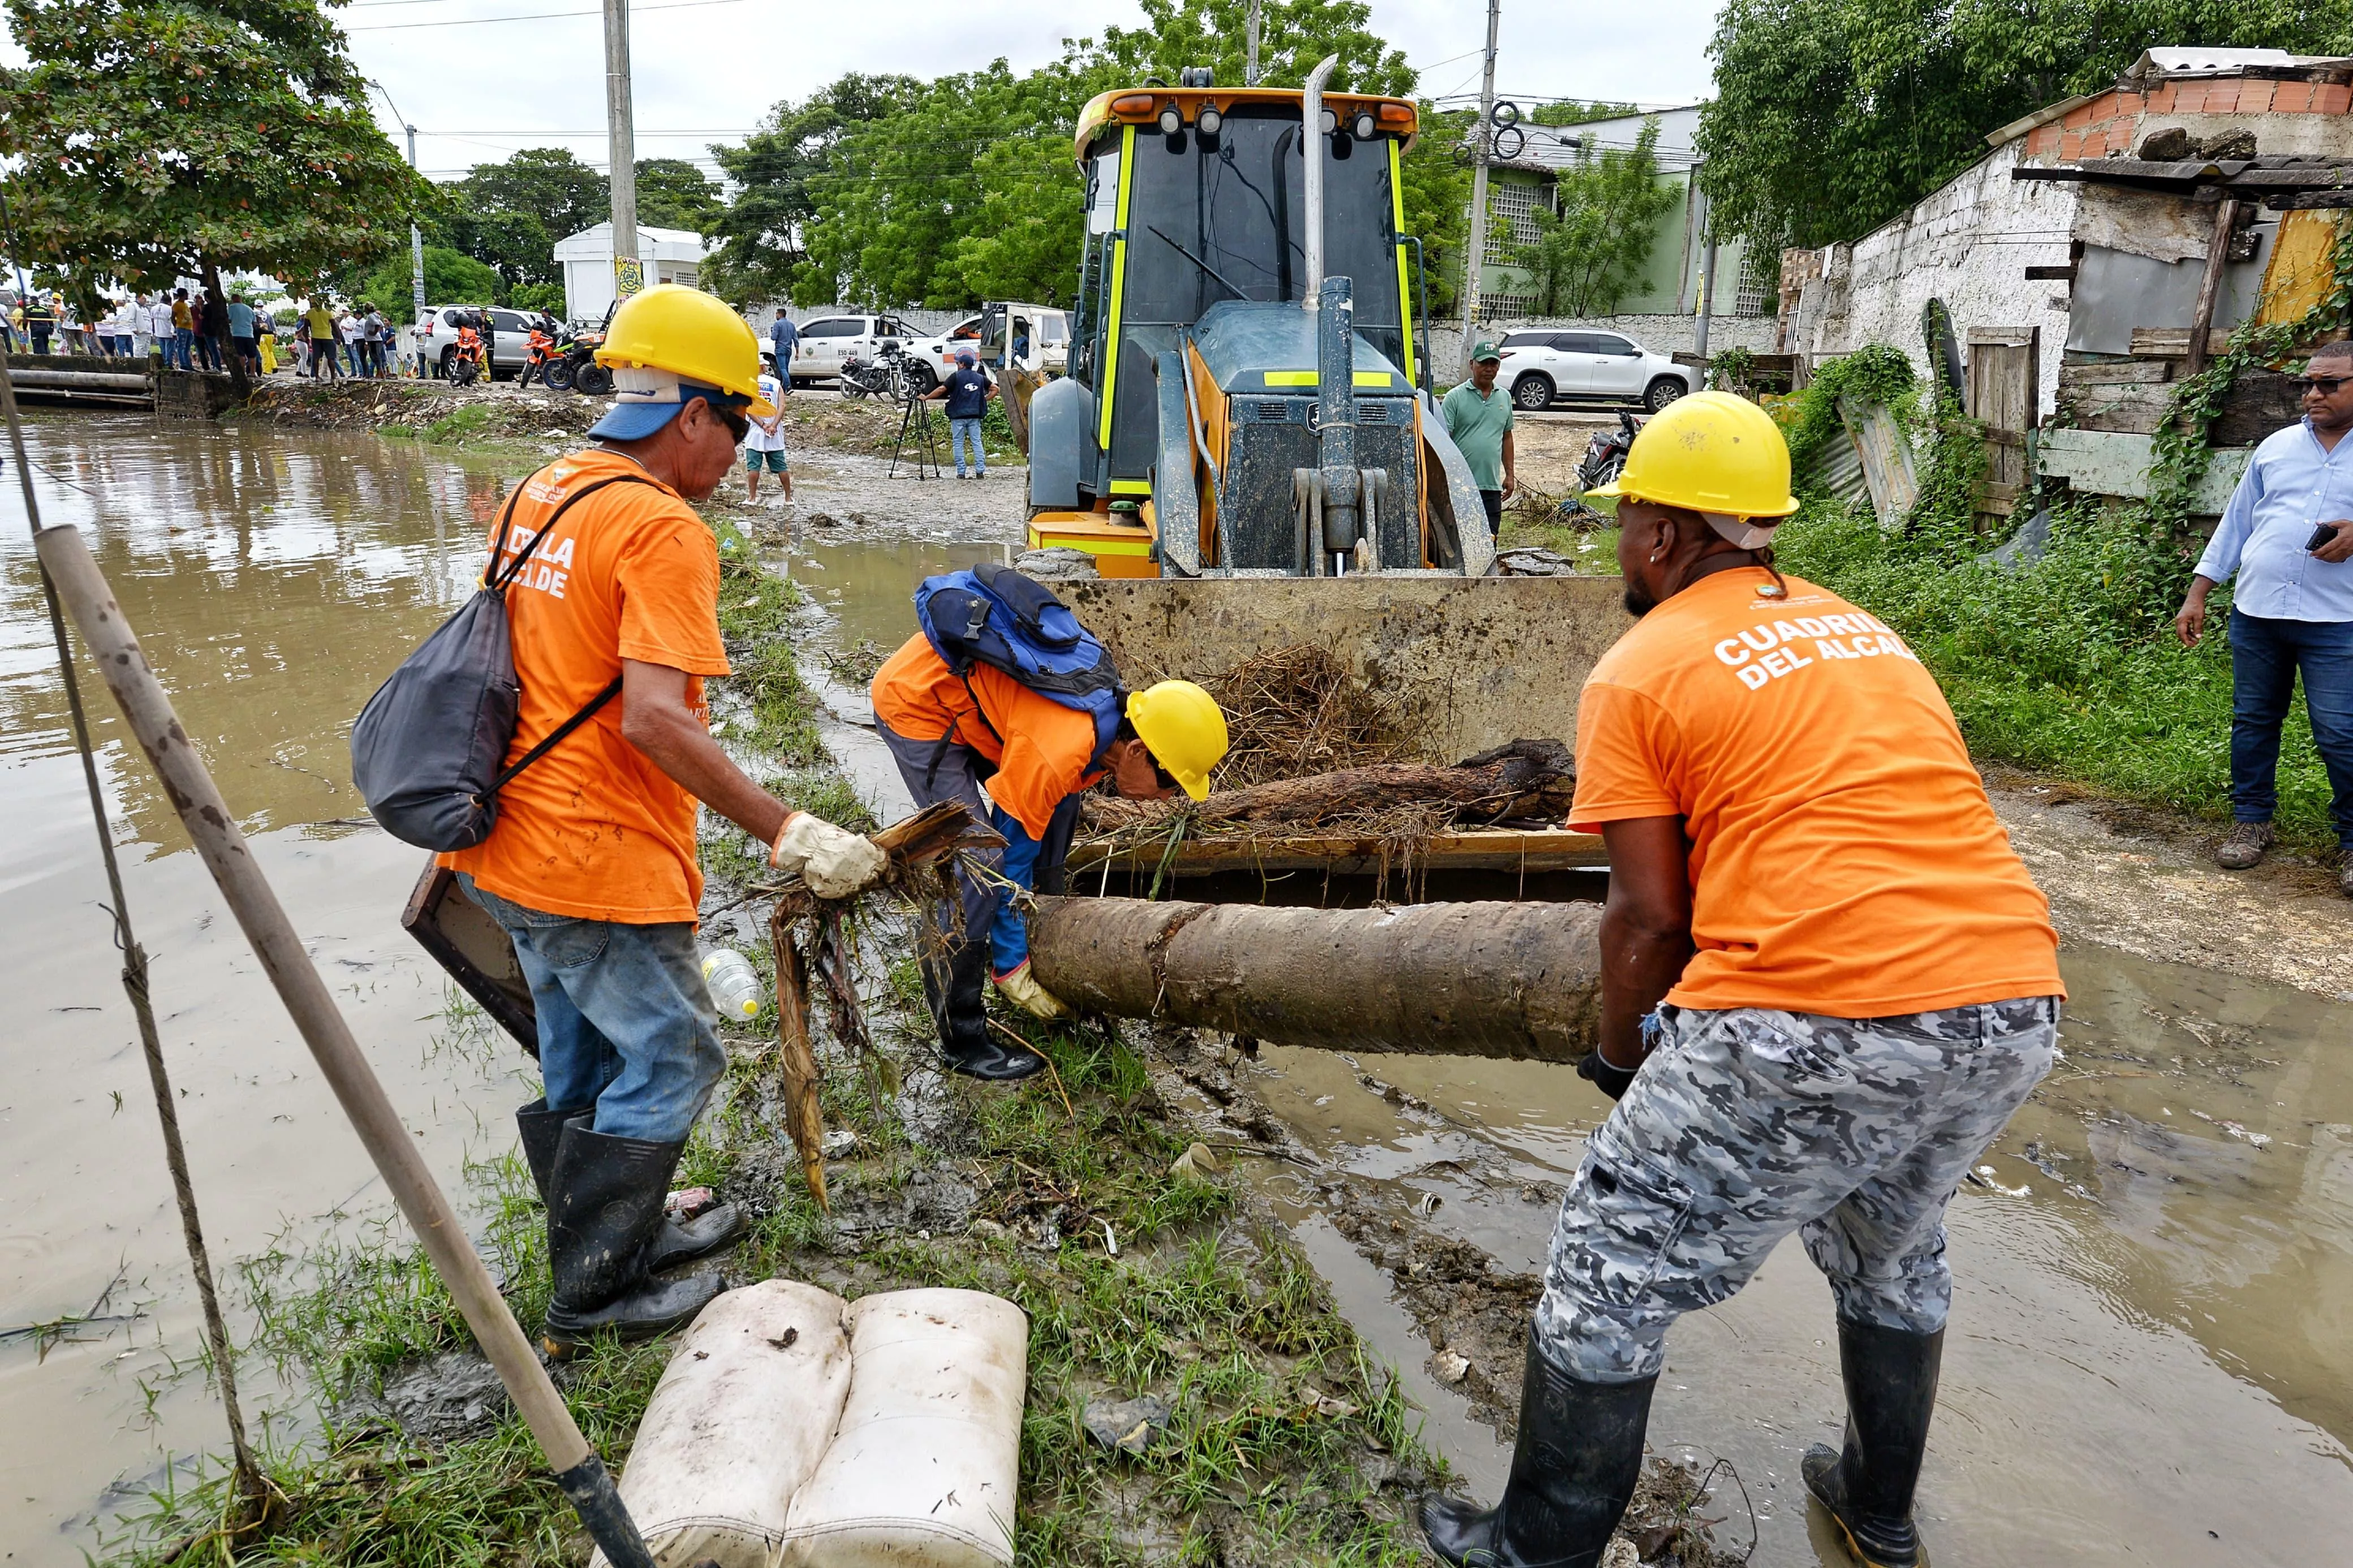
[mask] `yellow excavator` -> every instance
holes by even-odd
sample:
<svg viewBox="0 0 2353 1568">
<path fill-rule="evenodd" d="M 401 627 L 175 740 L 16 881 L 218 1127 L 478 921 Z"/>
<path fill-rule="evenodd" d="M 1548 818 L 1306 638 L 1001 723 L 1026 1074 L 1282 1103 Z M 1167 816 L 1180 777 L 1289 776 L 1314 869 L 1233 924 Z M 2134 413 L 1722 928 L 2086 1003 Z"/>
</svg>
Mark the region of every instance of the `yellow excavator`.
<svg viewBox="0 0 2353 1568">
<path fill-rule="evenodd" d="M 1577 683 L 1624 624 L 1614 581 L 1501 576 L 1477 487 L 1432 398 L 1421 247 L 1405 229 L 1400 159 L 1419 131 L 1417 106 L 1401 99 L 1323 90 L 1337 58 L 1322 62 L 1302 89 L 1218 87 L 1208 69 L 1185 69 L 1176 89 L 1150 86 L 1101 94 L 1080 115 L 1074 150 L 1086 186 L 1084 249 L 1066 376 L 1026 393 L 1028 544 L 1085 551 L 1102 580 L 1057 584 L 1130 671 L 1198 672 L 1287 641 L 1322 640 L 1419 713 L 1435 749 L 1465 754 L 1521 736 L 1570 736 Z"/>
</svg>

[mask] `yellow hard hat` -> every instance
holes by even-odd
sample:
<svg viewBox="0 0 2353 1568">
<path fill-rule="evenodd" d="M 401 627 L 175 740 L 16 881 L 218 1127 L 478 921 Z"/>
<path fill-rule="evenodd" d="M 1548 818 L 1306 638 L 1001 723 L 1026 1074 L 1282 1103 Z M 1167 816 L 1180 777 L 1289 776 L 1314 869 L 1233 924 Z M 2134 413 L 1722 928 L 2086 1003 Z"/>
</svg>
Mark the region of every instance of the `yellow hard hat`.
<svg viewBox="0 0 2353 1568">
<path fill-rule="evenodd" d="M 1209 773 L 1225 755 L 1229 746 L 1227 721 L 1214 699 L 1199 684 L 1171 679 L 1128 696 L 1125 716 L 1160 765 L 1175 777 L 1193 800 L 1204 800 L 1209 793 Z"/>
<path fill-rule="evenodd" d="M 594 352 L 596 363 L 615 372 L 626 399 L 629 393 L 630 371 L 665 372 L 670 378 L 717 388 L 749 400 L 748 413 L 762 418 L 773 417 L 778 410 L 759 395 L 760 356 L 758 341 L 746 322 L 729 306 L 711 294 L 681 284 L 658 284 L 626 300 L 613 317 L 605 342 Z M 666 400 L 678 401 L 673 391 Z"/>
<path fill-rule="evenodd" d="M 1772 418 L 1757 405 L 1730 393 L 1706 390 L 1674 400 L 1638 431 L 1619 479 L 1587 494 L 1590 498 L 1630 498 L 1704 512 L 1759 519 L 1786 517 L 1799 505 L 1790 492 L 1790 460 L 1786 440 Z"/>
</svg>

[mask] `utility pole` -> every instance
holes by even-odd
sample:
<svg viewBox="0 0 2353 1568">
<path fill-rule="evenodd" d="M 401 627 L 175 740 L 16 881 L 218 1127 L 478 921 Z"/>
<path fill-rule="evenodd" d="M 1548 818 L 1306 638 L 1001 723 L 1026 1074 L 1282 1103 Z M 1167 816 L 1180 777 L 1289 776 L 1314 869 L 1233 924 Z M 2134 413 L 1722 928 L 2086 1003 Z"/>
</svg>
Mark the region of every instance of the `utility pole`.
<svg viewBox="0 0 2353 1568">
<path fill-rule="evenodd" d="M 1488 16 L 1482 92 L 1474 148 L 1474 174 L 1462 289 L 1461 373 L 1466 375 L 1477 322 L 1480 295 L 1480 277 L 1485 247 L 1488 216 L 1488 170 L 1493 131 L 1494 79 L 1501 0 L 1488 0 Z"/>
<path fill-rule="evenodd" d="M 1261 78 L 1260 60 L 1261 0 L 1250 0 L 1247 18 L 1245 84 L 1253 87 L 1259 85 Z"/>
<path fill-rule="evenodd" d="M 1715 298 L 1718 249 L 1713 228 L 1712 201 L 1703 190 L 1700 194 L 1701 235 L 1704 244 L 1702 274 L 1694 333 L 1694 353 L 1704 361 L 1709 353 L 1711 320 Z"/>
<path fill-rule="evenodd" d="M 603 0 L 608 113 L 608 154 L 616 299 L 638 292 L 643 282 L 638 240 L 635 195 L 633 113 L 628 0 Z"/>
<path fill-rule="evenodd" d="M 420 228 L 413 220 L 411 226 L 413 312 L 410 325 L 413 329 L 422 320 L 426 308 L 426 288 Z M 417 127 L 410 123 L 405 126 L 407 141 L 408 158 L 413 170 L 417 167 Z"/>
</svg>

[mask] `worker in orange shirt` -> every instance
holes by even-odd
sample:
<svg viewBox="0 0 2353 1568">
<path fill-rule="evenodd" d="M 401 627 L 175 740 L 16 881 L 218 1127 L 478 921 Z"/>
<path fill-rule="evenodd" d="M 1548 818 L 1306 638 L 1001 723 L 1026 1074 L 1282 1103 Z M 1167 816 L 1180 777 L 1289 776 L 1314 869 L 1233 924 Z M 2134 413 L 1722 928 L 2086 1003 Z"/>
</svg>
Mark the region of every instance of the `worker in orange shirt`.
<svg viewBox="0 0 2353 1568">
<path fill-rule="evenodd" d="M 882 876 L 888 860 L 872 842 L 792 807 L 744 773 L 710 733 L 704 680 L 730 672 L 717 619 L 721 563 L 716 538 L 693 509 L 732 471 L 748 418 L 775 412 L 757 394 L 757 341 L 729 305 L 693 289 L 667 284 L 631 297 L 615 316 L 598 361 L 615 371 L 617 395 L 589 433 L 597 444 L 549 463 L 516 489 L 492 533 L 493 568 L 524 558 L 506 598 L 520 704 L 512 757 L 556 742 L 501 786 L 495 828 L 479 845 L 442 855 L 469 894 L 510 936 L 534 1001 L 544 1097 L 517 1113 L 522 1152 L 546 1205 L 552 1279 L 543 1340 L 552 1353 L 566 1356 L 601 1333 L 644 1339 L 690 1321 L 722 1289 L 717 1273 L 664 1273 L 731 1242 L 745 1222 L 733 1205 L 687 1223 L 666 1217 L 666 1195 L 688 1136 L 727 1064 L 694 942 L 703 880 L 697 854 L 699 808 L 733 822 L 821 897 L 849 897 Z"/>
<path fill-rule="evenodd" d="M 916 599 L 923 627 L 885 662 L 871 685 L 877 726 L 918 806 L 961 799 L 1006 838 L 1004 850 L 981 857 L 991 878 L 960 872 L 961 926 L 941 910 L 942 951 L 925 954 L 922 972 L 950 1069 L 991 1081 L 1022 1079 L 1042 1068 L 1043 1058 L 1001 1046 L 988 1032 L 983 984 L 989 975 L 1007 1000 L 1036 1016 L 1052 1018 L 1069 1010 L 1033 976 L 1015 889 L 1057 892 L 1083 791 L 1105 778 L 1127 799 L 1161 798 L 1179 786 L 1197 802 L 1208 794 L 1209 773 L 1228 750 L 1227 726 L 1214 699 L 1192 681 L 1165 680 L 1139 693 L 1123 693 L 1107 655 L 1050 591 L 1007 567 L 988 564 L 927 580 Z"/>
<path fill-rule="evenodd" d="M 1430 1544 L 1449 1564 L 1589 1566 L 1600 1559 L 1640 1476 L 1650 1404 L 1672 1322 L 1734 1295 L 1793 1230 L 1832 1287 L 1848 1418 L 1842 1447 L 1811 1447 L 1795 1467 L 1859 1563 L 1883 1568 L 1926 1563 L 1913 1516 L 1953 1289 L 1942 1222 L 1957 1184 L 2051 1067 L 2063 992 L 2047 904 L 2007 840 L 1940 690 L 1900 637 L 1868 613 L 1772 565 L 1773 529 L 1792 510 L 1788 448 L 1771 417 L 1745 399 L 1710 391 L 1678 400 L 1641 431 L 1614 485 L 1627 606 L 1640 620 L 1593 668 L 1579 701 L 1573 827 L 1604 836 L 1611 870 L 1600 935 L 1599 1047 L 1579 1068 L 1619 1105 L 1594 1133 L 1560 1209 L 1528 1348 L 1515 1452 L 1503 1500 L 1492 1510 L 1433 1496 L 1420 1510 Z"/>
</svg>

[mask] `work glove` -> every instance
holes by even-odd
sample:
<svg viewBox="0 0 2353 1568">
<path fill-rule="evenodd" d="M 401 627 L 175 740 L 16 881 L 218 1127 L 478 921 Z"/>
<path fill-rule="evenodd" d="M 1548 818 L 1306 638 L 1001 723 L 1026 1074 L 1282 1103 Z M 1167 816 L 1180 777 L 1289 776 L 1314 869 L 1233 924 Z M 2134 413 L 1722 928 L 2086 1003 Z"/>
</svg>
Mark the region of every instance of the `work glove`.
<svg viewBox="0 0 2353 1568">
<path fill-rule="evenodd" d="M 1598 1048 L 1581 1059 L 1577 1066 L 1578 1076 L 1591 1081 L 1614 1101 L 1620 1100 L 1638 1074 L 1639 1068 L 1625 1068 L 1608 1062 Z"/>
<path fill-rule="evenodd" d="M 771 866 L 800 876 L 811 891 L 825 899 L 843 899 L 856 894 L 878 882 L 888 869 L 888 857 L 868 838 L 841 828 L 806 812 L 791 814 L 772 847 Z"/>
<path fill-rule="evenodd" d="M 1047 1021 L 1071 1016 L 1071 1009 L 1040 984 L 1034 976 L 1029 961 L 1026 959 L 1009 973 L 995 976 L 995 984 L 1008 1001 L 1031 1016 Z"/>
</svg>

